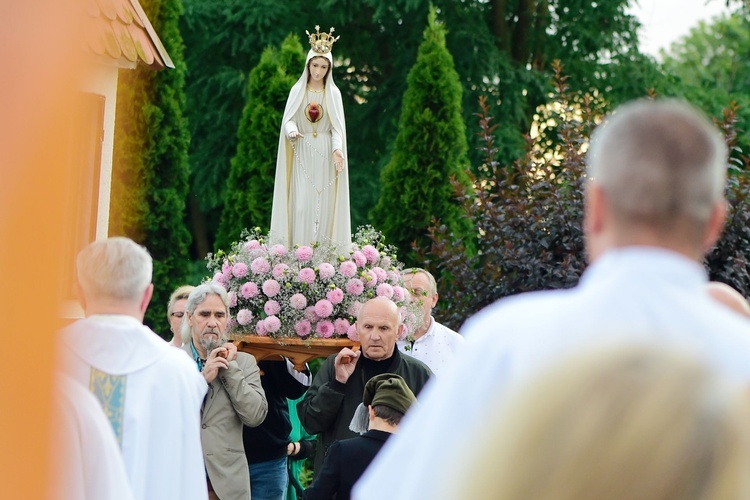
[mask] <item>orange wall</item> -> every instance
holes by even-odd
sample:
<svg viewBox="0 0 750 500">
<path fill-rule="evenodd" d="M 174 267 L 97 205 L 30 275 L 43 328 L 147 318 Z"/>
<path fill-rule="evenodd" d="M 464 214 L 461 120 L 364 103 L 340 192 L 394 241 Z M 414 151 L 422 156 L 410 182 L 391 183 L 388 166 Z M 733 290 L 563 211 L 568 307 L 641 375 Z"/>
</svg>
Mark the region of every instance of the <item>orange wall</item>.
<svg viewBox="0 0 750 500">
<path fill-rule="evenodd" d="M 56 318 L 62 266 L 71 256 L 64 256 L 66 203 L 70 184 L 70 165 L 65 162 L 64 130 L 71 110 L 66 108 L 72 101 L 67 91 L 74 88 L 80 45 L 75 42 L 76 25 L 69 16 L 76 12 L 73 0 L 36 0 L 16 2 L 4 11 L 3 27 L 0 31 L 0 66 L 3 70 L 0 86 L 0 311 L 4 345 L 0 369 L 0 494 L 2 498 L 47 499 L 49 439 L 52 419 L 50 398 L 53 363 L 53 336 L 59 322 Z"/>
</svg>

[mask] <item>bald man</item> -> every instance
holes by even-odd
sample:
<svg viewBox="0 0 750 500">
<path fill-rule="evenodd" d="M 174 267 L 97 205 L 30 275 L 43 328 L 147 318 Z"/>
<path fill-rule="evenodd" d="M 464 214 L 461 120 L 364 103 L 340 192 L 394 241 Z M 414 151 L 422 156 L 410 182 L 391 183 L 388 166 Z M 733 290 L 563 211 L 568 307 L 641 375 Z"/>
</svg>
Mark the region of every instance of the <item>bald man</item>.
<svg viewBox="0 0 750 500">
<path fill-rule="evenodd" d="M 318 435 L 318 443 L 315 460 L 315 474 L 320 470 L 328 448 L 334 441 L 358 436 L 348 428 L 357 407 L 362 402 L 365 385 L 372 377 L 385 373 L 393 373 L 401 376 L 414 394 L 418 395 L 432 373 L 424 363 L 409 356 L 402 356 L 396 348 L 396 343 L 404 327 L 398 308 L 394 302 L 384 298 L 375 298 L 365 303 L 358 314 L 356 325 L 362 350 L 357 352 L 345 347 L 337 354 L 329 356 L 321 366 L 303 401 L 298 404 L 299 419 L 309 433 Z"/>
</svg>

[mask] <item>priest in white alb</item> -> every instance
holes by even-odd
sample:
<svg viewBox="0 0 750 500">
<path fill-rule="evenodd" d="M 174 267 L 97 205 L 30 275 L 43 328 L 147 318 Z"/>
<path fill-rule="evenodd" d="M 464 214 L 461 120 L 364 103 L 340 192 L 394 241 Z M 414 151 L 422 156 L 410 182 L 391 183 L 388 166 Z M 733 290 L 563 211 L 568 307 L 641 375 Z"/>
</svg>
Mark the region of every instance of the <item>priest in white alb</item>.
<svg viewBox="0 0 750 500">
<path fill-rule="evenodd" d="M 117 237 L 93 243 L 80 252 L 77 259 L 77 294 L 87 316 L 61 331 L 58 339 L 62 370 L 90 390 L 99 401 L 118 441 L 131 489 L 136 499 L 183 500 L 202 500 L 208 497 L 200 438 L 200 408 L 208 386 L 184 351 L 174 348 L 141 323 L 152 295 L 152 260 L 146 249 L 126 238 Z"/>
</svg>

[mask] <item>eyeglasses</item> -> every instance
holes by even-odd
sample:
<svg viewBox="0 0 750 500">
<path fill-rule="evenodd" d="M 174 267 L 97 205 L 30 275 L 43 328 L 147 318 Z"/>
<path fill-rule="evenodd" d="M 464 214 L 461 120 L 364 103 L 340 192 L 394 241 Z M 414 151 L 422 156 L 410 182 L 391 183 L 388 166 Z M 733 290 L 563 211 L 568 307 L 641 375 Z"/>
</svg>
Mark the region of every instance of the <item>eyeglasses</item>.
<svg viewBox="0 0 750 500">
<path fill-rule="evenodd" d="M 176 312 L 172 312 L 171 315 L 172 316 L 178 318 L 183 318 L 184 314 L 184 312 L 180 311 Z"/>
</svg>

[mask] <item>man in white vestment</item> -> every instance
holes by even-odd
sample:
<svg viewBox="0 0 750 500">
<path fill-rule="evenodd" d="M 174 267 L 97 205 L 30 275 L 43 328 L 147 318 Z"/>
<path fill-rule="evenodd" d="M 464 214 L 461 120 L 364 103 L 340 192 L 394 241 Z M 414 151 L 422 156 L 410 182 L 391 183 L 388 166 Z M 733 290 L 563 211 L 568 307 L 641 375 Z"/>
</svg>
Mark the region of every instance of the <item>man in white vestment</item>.
<svg viewBox="0 0 750 500">
<path fill-rule="evenodd" d="M 50 500 L 134 500 L 118 444 L 111 425 L 104 413 L 99 402 L 84 386 L 62 373 L 57 373 L 55 383 L 53 405 L 55 418 L 52 440 L 52 461 L 53 473 L 48 496 Z"/>
<path fill-rule="evenodd" d="M 460 359 L 438 380 L 426 388 L 419 405 L 405 419 L 398 433 L 386 446 L 354 489 L 354 499 L 404 498 L 442 499 L 445 492 L 435 491 L 434 477 L 452 473 L 460 443 L 492 426 L 493 409 L 505 401 L 509 390 L 561 357 L 603 343 L 659 343 L 695 351 L 718 370 L 739 380 L 750 380 L 750 323 L 710 298 L 705 291 L 708 275 L 701 264 L 706 251 L 712 247 L 720 235 L 727 208 L 723 196 L 728 152 L 719 133 L 703 116 L 687 105 L 676 101 L 639 101 L 622 107 L 594 132 L 588 158 L 588 177 L 585 202 L 584 231 L 590 265 L 576 287 L 570 290 L 527 293 L 499 301 L 470 319 L 461 330 L 467 341 Z"/>
<path fill-rule="evenodd" d="M 418 359 L 427 365 L 433 373 L 438 375 L 446 369 L 453 361 L 463 346 L 465 340 L 461 335 L 449 328 L 437 322 L 432 315 L 432 310 L 436 306 L 439 297 L 435 278 L 427 270 L 419 268 L 410 268 L 403 273 L 404 282 L 413 299 L 421 301 L 423 312 L 423 319 L 421 327 L 414 333 L 409 333 L 406 338 L 397 342 L 398 349 L 402 352 Z"/>
<path fill-rule="evenodd" d="M 77 259 L 77 293 L 87 319 L 80 320 L 61 331 L 59 339 L 62 367 L 63 371 L 88 388 L 100 402 L 117 438 L 133 494 L 136 499 L 207 499 L 207 491 L 200 439 L 200 409 L 208 385 L 185 353 L 173 348 L 142 323 L 144 315 L 152 295 L 152 260 L 145 248 L 126 238 L 117 237 L 93 243 L 80 252 Z"/>
</svg>

